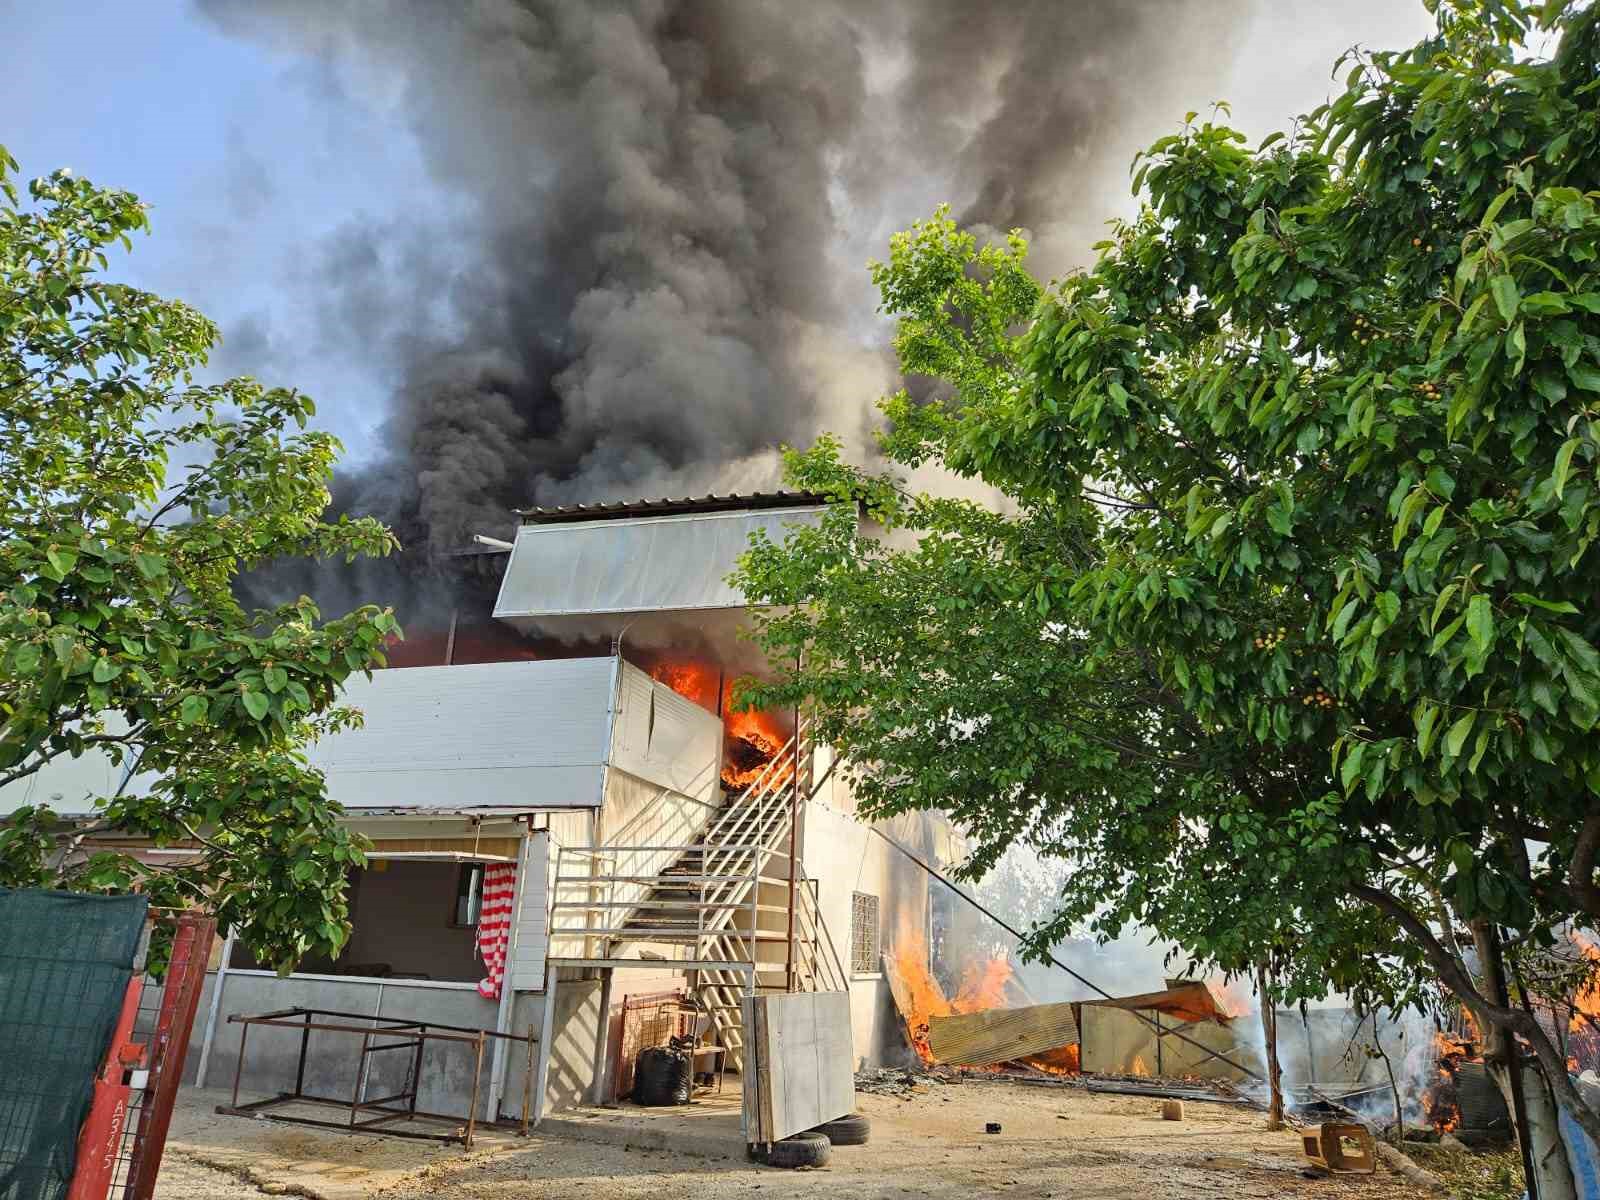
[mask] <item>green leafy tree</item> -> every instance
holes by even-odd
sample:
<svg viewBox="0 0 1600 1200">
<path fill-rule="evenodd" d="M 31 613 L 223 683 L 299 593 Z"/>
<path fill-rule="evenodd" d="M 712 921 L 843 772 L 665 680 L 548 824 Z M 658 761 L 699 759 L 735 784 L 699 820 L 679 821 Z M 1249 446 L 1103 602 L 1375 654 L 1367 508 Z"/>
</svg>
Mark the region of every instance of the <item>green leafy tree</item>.
<svg viewBox="0 0 1600 1200">
<path fill-rule="evenodd" d="M 1267 967 L 1278 1001 L 1320 998 L 1333 982 L 1367 1005 L 1400 1006 L 1429 998 L 1415 952 L 1364 906 L 1280 887 L 1291 850 L 1251 816 L 1246 794 L 1274 786 L 1287 765 L 1255 741 L 1197 720 L 1141 647 L 1108 645 L 1059 599 L 1103 563 L 1101 504 L 1008 505 L 1004 516 L 981 502 L 905 493 L 893 477 L 867 474 L 841 462 L 838 442 L 828 437 L 786 463 L 795 485 L 840 499 L 816 527 L 796 527 L 780 544 L 761 538 L 742 563 L 737 582 L 769 607 L 755 613 L 756 633 L 771 661 L 798 664 L 769 681 L 741 683 L 741 704 L 811 707 L 816 735 L 836 749 L 862 808 L 879 816 L 930 807 L 946 810 L 972 841 L 962 875 L 981 880 L 1013 846 L 1065 865 L 1054 915 L 1030 932 L 1027 949 L 1035 955 L 1088 928 L 1108 940 L 1133 921 L 1181 946 L 1195 966 L 1250 977 Z M 1023 243 L 983 249 L 942 216 L 894 239 L 889 263 L 874 271 L 888 310 L 901 317 L 897 347 L 906 372 L 948 383 L 957 394 L 999 400 L 1027 386 L 1019 333 L 1042 293 L 1025 272 Z M 944 416 L 901 395 L 885 405 L 896 422 L 883 441 L 891 457 L 909 466 L 926 462 Z M 1325 757 L 1310 770 L 1314 787 L 1327 784 Z"/>
<path fill-rule="evenodd" d="M 1094 882 L 1069 881 L 1064 914 L 1077 919 L 1100 890 L 1105 922 L 1139 918 L 1203 956 L 1228 959 L 1230 918 L 1247 953 L 1297 942 L 1340 988 L 1376 958 L 1410 995 L 1424 967 L 1475 1014 L 1503 1080 L 1515 1035 L 1535 1050 L 1556 1101 L 1598 1136 L 1600 1117 L 1582 1104 L 1548 1035 L 1506 992 L 1503 950 L 1543 947 L 1600 916 L 1594 864 L 1600 841 L 1600 606 L 1596 606 L 1600 377 L 1600 108 L 1595 102 L 1600 23 L 1591 5 L 1459 0 L 1440 9 L 1438 35 L 1404 52 L 1355 56 L 1340 98 L 1252 149 L 1226 125 L 1194 120 L 1141 155 L 1135 185 L 1147 201 L 1136 220 L 1115 224 L 1094 268 L 1062 281 L 1034 309 L 995 307 L 984 286 L 1022 268 L 982 254 L 942 216 L 897 239 L 880 281 L 905 369 L 954 383 L 945 402 L 887 401 L 886 454 L 901 467 L 932 461 L 998 489 L 1006 499 L 988 550 L 960 525 L 977 519 L 960 506 L 885 496 L 890 485 L 842 468 L 828 445 L 792 461 L 797 479 L 857 497 L 923 536 L 912 557 L 954 541 L 996 596 L 1038 608 L 1042 634 L 1015 638 L 1002 671 L 1035 672 L 1046 654 L 1100 682 L 1130 662 L 1126 721 L 1088 685 L 1090 714 L 1016 691 L 1013 707 L 988 715 L 962 708 L 949 736 L 1008 725 L 1014 752 L 1058 740 L 1096 712 L 1104 735 L 1172 768 L 1151 787 L 1107 771 L 1107 800 L 1046 778 L 1010 780 L 975 746 L 973 797 L 997 838 L 1032 833 L 1048 846 L 1052 804 L 1094 812 L 1060 848 L 1101 870 Z M 920 775 L 882 757 L 891 730 L 915 738 L 946 729 L 936 707 L 881 708 L 965 665 L 910 652 L 881 666 L 850 626 L 879 603 L 873 581 L 890 549 L 851 543 L 839 517 L 821 533 L 757 548 L 743 569 L 746 588 L 798 606 L 760 630 L 772 648 L 823 647 L 776 688 L 810 696 L 842 726 L 878 729 L 857 743 L 855 767 L 889 804 L 934 804 L 963 781 L 934 761 Z M 966 648 L 983 645 L 999 599 L 971 607 Z M 861 597 L 841 604 L 832 589 L 859 570 Z M 963 579 L 927 573 L 924 600 Z M 912 606 L 899 613 L 912 640 L 928 618 Z"/>
<path fill-rule="evenodd" d="M 308 397 L 241 379 L 202 385 L 192 376 L 218 338 L 216 328 L 194 309 L 106 279 L 107 253 L 147 227 L 146 209 L 131 193 L 94 187 L 63 172 L 32 182 L 24 203 L 12 178 L 16 163 L 0 149 L 0 788 L 16 808 L 0 820 L 0 883 L 94 890 L 146 889 L 160 903 L 206 905 L 261 959 L 286 969 L 307 952 L 337 953 L 347 935 L 344 874 L 363 859 L 300 748 L 309 737 L 358 719 L 334 703 L 344 678 L 382 663 L 383 641 L 398 630 L 390 613 L 367 607 L 326 623 L 306 598 L 270 611 L 248 611 L 231 589 L 239 572 L 281 557 L 385 553 L 392 537 L 374 520 L 324 520 L 337 441 L 303 429 L 314 408 Z M 85 754 L 105 754 L 121 767 L 122 784 L 109 795 L 48 795 L 49 768 Z M 194 851 L 157 870 L 96 846 L 94 834 L 112 832 Z"/>
</svg>

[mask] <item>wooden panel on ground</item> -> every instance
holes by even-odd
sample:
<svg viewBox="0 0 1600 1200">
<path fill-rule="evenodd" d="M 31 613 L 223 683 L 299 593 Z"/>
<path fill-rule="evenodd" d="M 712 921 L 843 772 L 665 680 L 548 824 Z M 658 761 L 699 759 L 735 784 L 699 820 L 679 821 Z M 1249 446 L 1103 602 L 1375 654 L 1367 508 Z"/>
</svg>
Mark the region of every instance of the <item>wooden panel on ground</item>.
<svg viewBox="0 0 1600 1200">
<path fill-rule="evenodd" d="M 1244 1065 L 1259 1070 L 1261 1060 L 1259 1026 L 1241 1021 L 1224 1025 L 1202 1021 L 1176 1026 L 1190 1042 L 1172 1036 L 1174 1030 L 1164 1016 L 1167 1027 L 1159 1038 L 1156 1029 L 1129 1010 L 1085 1003 L 1080 1006 L 1082 1071 L 1089 1073 L 1132 1075 L 1194 1076 L 1240 1082 L 1246 1075 L 1209 1052 L 1219 1052 Z M 1199 1042 L 1205 1050 L 1191 1043 Z"/>
<path fill-rule="evenodd" d="M 754 1068 L 743 1071 L 746 1135 L 750 1143 L 770 1143 L 849 1114 L 854 1108 L 854 1064 L 849 995 L 845 992 L 815 992 L 744 997 L 744 1024 Z"/>
<path fill-rule="evenodd" d="M 1080 1039 L 1071 1003 L 1054 1003 L 930 1018 L 929 1045 L 937 1062 L 954 1065 L 986 1065 L 1043 1053 L 1075 1043 Z"/>
</svg>

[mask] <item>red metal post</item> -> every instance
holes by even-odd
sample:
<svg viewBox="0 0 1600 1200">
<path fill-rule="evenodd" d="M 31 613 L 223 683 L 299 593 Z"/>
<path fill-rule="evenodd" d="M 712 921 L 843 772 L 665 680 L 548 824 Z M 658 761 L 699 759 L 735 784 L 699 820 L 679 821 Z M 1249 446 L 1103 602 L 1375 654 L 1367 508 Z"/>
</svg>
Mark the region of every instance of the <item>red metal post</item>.
<svg viewBox="0 0 1600 1200">
<path fill-rule="evenodd" d="M 123 1005 L 101 1070 L 95 1079 L 90 1110 L 80 1131 L 75 1168 L 66 1200 L 104 1200 L 111 1185 L 127 1119 L 130 1090 L 127 1074 L 143 1062 L 142 1048 L 129 1041 L 138 1010 L 143 978 L 135 975 L 128 983 Z"/>
<path fill-rule="evenodd" d="M 151 1076 L 144 1104 L 140 1108 L 124 1200 L 152 1200 L 184 1065 L 216 927 L 214 918 L 194 913 L 183 913 L 177 919 L 172 951 L 165 979 L 162 1001 L 150 1051 Z"/>
</svg>

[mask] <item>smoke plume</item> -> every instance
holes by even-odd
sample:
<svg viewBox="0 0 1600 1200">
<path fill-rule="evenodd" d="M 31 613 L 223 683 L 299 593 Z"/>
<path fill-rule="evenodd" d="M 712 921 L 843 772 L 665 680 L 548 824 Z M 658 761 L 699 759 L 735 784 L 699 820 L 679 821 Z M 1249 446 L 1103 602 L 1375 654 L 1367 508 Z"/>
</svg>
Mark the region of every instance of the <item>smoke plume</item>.
<svg viewBox="0 0 1600 1200">
<path fill-rule="evenodd" d="M 223 31 L 316 59 L 398 104 L 435 182 L 458 202 L 449 218 L 400 228 L 356 220 L 298 270 L 314 279 L 322 338 L 373 358 L 396 384 L 380 447 L 337 488 L 340 507 L 385 517 L 411 547 L 454 548 L 473 532 L 504 533 L 512 507 L 776 485 L 776 446 L 832 429 L 864 448 L 872 400 L 894 383 L 863 267 L 890 232 L 947 200 L 974 226 L 1033 228 L 1049 267 L 1080 261 L 1124 181 L 1130 130 L 1170 126 L 1175 106 L 1211 99 L 1227 61 L 1220 43 L 1255 0 L 1035 0 L 1021 3 L 903 0 L 861 6 L 842 0 L 487 0 L 326 5 L 314 0 L 198 0 Z"/>
</svg>

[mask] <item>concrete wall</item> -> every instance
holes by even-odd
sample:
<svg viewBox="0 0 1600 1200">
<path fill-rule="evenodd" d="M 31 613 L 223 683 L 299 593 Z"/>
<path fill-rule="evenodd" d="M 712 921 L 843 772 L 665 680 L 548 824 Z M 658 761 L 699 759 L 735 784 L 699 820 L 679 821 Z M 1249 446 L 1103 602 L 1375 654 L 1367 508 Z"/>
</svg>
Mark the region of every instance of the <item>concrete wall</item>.
<svg viewBox="0 0 1600 1200">
<path fill-rule="evenodd" d="M 545 1114 L 551 1114 L 585 1103 L 594 1074 L 594 1060 L 601 1028 L 600 997 L 601 981 L 574 977 L 559 980 L 556 991 L 556 1009 L 552 1021 L 551 1055 L 545 1095 Z M 540 1032 L 545 997 L 519 993 L 513 1007 L 512 1026 L 518 1033 L 531 1027 L 537 1037 Z M 501 1108 L 503 1114 L 512 1118 L 519 1116 L 524 1093 L 524 1063 L 512 1059 L 508 1067 Z"/>
<path fill-rule="evenodd" d="M 834 774 L 804 810 L 802 856 L 807 873 L 817 881 L 819 907 L 839 957 L 850 977 L 851 1015 L 857 1066 L 898 1062 L 906 1052 L 902 1025 L 881 970 L 858 974 L 851 971 L 852 893 L 864 893 L 879 897 L 880 947 L 886 950 L 900 934 L 922 935 L 927 925 L 929 897 L 928 877 L 856 817 L 854 800 L 842 778 Z M 917 851 L 934 857 L 925 822 L 917 813 L 882 823 L 886 833 Z M 819 752 L 818 774 L 827 766 Z"/>
<path fill-rule="evenodd" d="M 557 984 L 549 1070 L 546 1089 L 546 1112 L 556 1112 L 586 1103 L 595 1074 L 595 1057 L 602 1024 L 600 1009 L 601 982 L 597 980 L 576 980 Z"/>
<path fill-rule="evenodd" d="M 229 1014 L 256 1014 L 292 1007 L 330 1008 L 346 1012 L 493 1029 L 497 1006 L 467 989 L 393 981 L 286 978 L 234 971 L 228 974 L 205 1081 L 207 1088 L 228 1091 L 232 1086 L 243 1026 L 227 1022 Z M 545 1111 L 550 1114 L 587 1101 L 601 1025 L 599 980 L 572 977 L 558 983 Z M 246 1040 L 241 1102 L 292 1089 L 298 1062 L 301 1034 L 289 1029 L 253 1027 Z M 426 1048 L 418 1108 L 451 1115 L 465 1115 L 475 1062 L 474 1047 L 436 1041 Z M 309 1039 L 304 1091 L 346 1101 L 355 1087 L 361 1039 L 355 1035 L 313 1032 Z M 409 1053 L 398 1050 L 374 1056 L 365 1095 L 374 1098 L 401 1091 L 409 1064 Z M 526 1046 L 509 1044 L 500 1112 L 506 1119 L 519 1119 L 524 1097 Z M 682 979 L 665 973 L 618 971 L 613 1003 L 618 1012 L 625 992 L 667 990 Z M 514 997 L 509 1031 L 540 1036 L 544 996 L 521 992 Z M 193 1085 L 201 1057 L 215 976 L 208 976 L 191 1038 L 185 1083 Z M 492 1041 L 485 1050 L 479 1117 L 486 1119 L 494 1053 Z M 610 1054 L 602 1071 L 610 1072 Z"/>
</svg>

